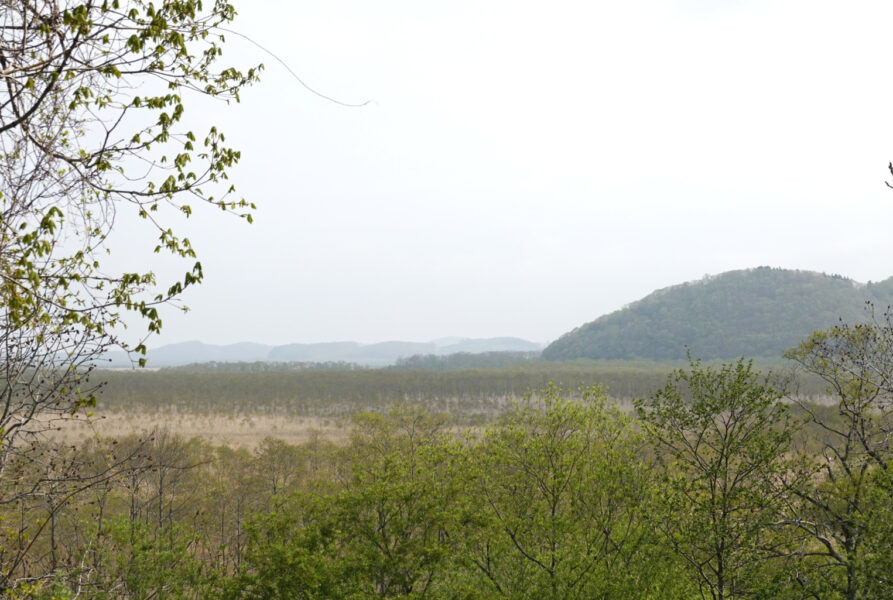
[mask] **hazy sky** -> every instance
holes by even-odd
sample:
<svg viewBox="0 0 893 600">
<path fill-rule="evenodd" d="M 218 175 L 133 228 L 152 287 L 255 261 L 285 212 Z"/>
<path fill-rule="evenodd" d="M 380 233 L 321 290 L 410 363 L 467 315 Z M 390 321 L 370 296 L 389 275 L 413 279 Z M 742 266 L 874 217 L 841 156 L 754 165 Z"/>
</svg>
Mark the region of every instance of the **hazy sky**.
<svg viewBox="0 0 893 600">
<path fill-rule="evenodd" d="M 202 118 L 215 120 L 244 157 L 232 176 L 241 193 L 258 204 L 254 225 L 202 210 L 184 225 L 205 266 L 206 282 L 184 298 L 192 312 L 167 316 L 164 333 L 150 345 L 198 339 L 211 343 L 424 340 L 445 336 L 489 337 L 511 335 L 544 342 L 661 287 L 724 271 L 766 265 L 839 273 L 865 282 L 893 276 L 893 192 L 884 185 L 893 151 L 893 83 L 890 78 L 892 3 L 803 1 L 464 1 L 234 0 L 240 16 L 234 27 L 275 53 L 316 90 L 346 102 L 374 101 L 364 108 L 344 108 L 306 92 L 275 59 L 232 35 L 228 57 L 236 64 L 266 63 L 263 82 L 245 92 L 241 106 L 203 109 Z"/>
</svg>

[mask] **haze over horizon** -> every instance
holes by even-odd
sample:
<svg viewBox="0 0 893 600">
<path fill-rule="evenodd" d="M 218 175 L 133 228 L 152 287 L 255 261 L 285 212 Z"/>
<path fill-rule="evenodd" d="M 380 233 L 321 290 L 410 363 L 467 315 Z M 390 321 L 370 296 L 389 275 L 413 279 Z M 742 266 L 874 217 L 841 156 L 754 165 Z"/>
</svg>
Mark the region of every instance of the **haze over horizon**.
<svg viewBox="0 0 893 600">
<path fill-rule="evenodd" d="M 239 193 L 258 205 L 253 226 L 203 209 L 183 225 L 204 266 L 206 282 L 184 295 L 190 313 L 165 312 L 165 328 L 149 347 L 190 340 L 222 345 L 244 341 L 271 344 L 349 340 L 368 343 L 390 340 L 427 341 L 451 335 L 478 338 L 511 336 L 543 343 L 660 288 L 735 269 L 765 265 L 840 274 L 862 282 L 892 276 L 889 225 L 893 202 L 886 165 L 893 157 L 893 121 L 888 115 L 893 89 L 885 79 L 893 5 L 878 0 L 845 7 L 827 2 L 751 2 L 645 1 L 608 4 L 566 0 L 544 6 L 530 2 L 365 3 L 354 1 L 237 3 L 237 29 L 280 57 L 311 87 L 344 102 L 374 101 L 363 108 L 344 108 L 306 92 L 277 61 L 236 35 L 227 39 L 226 56 L 239 65 L 266 63 L 262 83 L 244 93 L 240 106 L 211 106 L 195 120 L 219 125 L 244 158 L 231 177 Z M 133 244 L 150 245 L 121 222 L 115 259 L 126 266 Z M 179 272 L 169 261 L 157 267 L 162 281 Z"/>
<path fill-rule="evenodd" d="M 250 339 L 239 340 L 212 344 L 200 339 L 182 340 L 160 344 L 149 344 L 149 349 L 157 349 L 161 347 L 191 344 L 195 343 L 218 346 L 236 346 L 242 344 L 253 344 L 273 347 L 292 345 L 307 345 L 349 343 L 356 343 L 366 346 L 396 342 L 427 344 L 434 344 L 438 346 L 446 346 L 460 342 L 466 341 L 490 339 L 511 338 L 534 343 L 545 347 L 566 333 L 619 310 L 626 309 L 628 305 L 658 292 L 671 288 L 697 282 L 709 277 L 714 277 L 721 274 L 705 274 L 702 278 L 678 282 L 670 286 L 656 289 L 617 308 L 594 316 L 586 322 L 580 323 L 550 340 L 541 340 L 529 339 L 513 335 L 488 336 L 487 338 L 477 338 L 470 336 L 446 336 L 430 339 L 404 339 L 390 338 L 374 340 L 360 340 L 351 338 L 307 341 L 303 340 L 294 341 L 277 344 L 269 344 Z M 859 287 L 870 282 L 877 283 L 882 280 L 857 281 L 851 278 L 847 278 Z M 823 274 L 847 277 L 838 273 L 823 273 Z M 753 270 L 754 267 L 745 270 Z"/>
<path fill-rule="evenodd" d="M 369 342 L 351 339 L 326 340 L 306 342 L 302 341 L 290 342 L 283 344 L 267 344 L 250 340 L 242 340 L 217 344 L 208 344 L 203 340 L 197 339 L 185 340 L 159 345 L 150 345 L 149 349 L 156 349 L 162 346 L 171 346 L 197 343 L 218 346 L 234 346 L 242 344 L 253 344 L 273 347 L 291 345 L 312 345 L 323 344 L 356 343 L 364 346 L 368 345 L 385 344 L 392 342 L 399 342 L 429 344 L 440 346 L 448 346 L 458 342 L 483 339 L 457 336 L 451 336 L 442 338 L 421 340 L 403 340 L 389 339 L 377 340 Z M 536 340 L 522 340 L 545 346 L 548 342 Z M 491 339 L 505 338 L 522 339 L 515 336 L 495 336 Z"/>
</svg>

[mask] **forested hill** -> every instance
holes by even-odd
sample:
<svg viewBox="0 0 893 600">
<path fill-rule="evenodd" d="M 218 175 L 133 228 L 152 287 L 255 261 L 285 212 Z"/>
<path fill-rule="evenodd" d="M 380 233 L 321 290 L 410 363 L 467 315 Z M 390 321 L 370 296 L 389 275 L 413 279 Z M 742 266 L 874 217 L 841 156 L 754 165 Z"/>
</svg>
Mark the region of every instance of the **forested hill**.
<svg viewBox="0 0 893 600">
<path fill-rule="evenodd" d="M 867 320 L 866 301 L 872 301 L 880 313 L 893 302 L 893 277 L 878 283 L 862 284 L 838 275 L 760 267 L 754 269 L 733 271 L 656 291 L 640 300 L 565 334 L 542 351 L 546 360 L 597 359 L 630 359 L 637 358 L 657 360 L 684 358 L 688 346 L 693 356 L 706 359 L 746 356 L 777 357 L 814 331 L 838 324 L 840 319 L 850 323 Z"/>
</svg>

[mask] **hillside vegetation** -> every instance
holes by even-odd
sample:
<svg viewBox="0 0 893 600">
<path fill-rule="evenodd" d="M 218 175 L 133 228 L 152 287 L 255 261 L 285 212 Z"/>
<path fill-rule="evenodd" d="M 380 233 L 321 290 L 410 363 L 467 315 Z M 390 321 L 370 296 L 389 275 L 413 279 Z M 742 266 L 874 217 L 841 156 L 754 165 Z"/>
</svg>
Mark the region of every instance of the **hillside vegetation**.
<svg viewBox="0 0 893 600">
<path fill-rule="evenodd" d="M 638 359 L 661 360 L 684 358 L 689 348 L 692 355 L 708 359 L 726 359 L 739 356 L 778 357 L 814 331 L 828 328 L 841 322 L 854 323 L 868 321 L 867 301 L 871 301 L 880 313 L 893 302 L 893 278 L 877 283 L 862 284 L 838 275 L 760 267 L 754 269 L 734 271 L 659 290 L 613 313 L 606 315 L 566 333 L 543 351 L 543 359 L 555 361 L 579 359 Z"/>
</svg>

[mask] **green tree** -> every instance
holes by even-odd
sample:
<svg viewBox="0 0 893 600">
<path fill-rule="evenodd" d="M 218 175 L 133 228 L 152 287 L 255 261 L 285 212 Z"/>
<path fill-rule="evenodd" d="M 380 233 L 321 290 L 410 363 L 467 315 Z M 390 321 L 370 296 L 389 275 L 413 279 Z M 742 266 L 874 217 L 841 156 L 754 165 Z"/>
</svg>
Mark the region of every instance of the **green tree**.
<svg viewBox="0 0 893 600">
<path fill-rule="evenodd" d="M 236 15 L 231 4 L 216 0 L 206 7 L 198 0 L 151 2 L 143 0 L 39 0 L 4 3 L 0 15 L 0 324 L 0 503 L 14 503 L 21 488 L 6 466 L 37 459 L 27 455 L 35 439 L 58 419 L 96 402 L 87 375 L 98 357 L 112 344 L 129 345 L 115 336 L 130 314 L 152 334 L 162 326 L 158 305 L 175 302 L 185 288 L 202 280 L 201 265 L 188 239 L 175 231 L 177 220 L 192 215 L 194 203 L 207 204 L 250 219 L 251 204 L 234 197 L 226 175 L 239 158 L 216 127 L 197 133 L 184 126 L 187 105 L 199 95 L 231 102 L 257 77 L 257 69 L 241 70 L 221 64 L 223 31 Z M 152 263 L 152 252 L 167 253 L 186 261 L 182 279 L 159 283 L 151 270 L 114 272 L 104 261 L 117 214 L 129 211 L 138 216 L 157 235 L 140 264 Z M 53 485 L 27 493 L 49 493 Z M 144 353 L 142 342 L 129 346 Z M 22 559 L 5 555 L 1 561 Z"/>
<path fill-rule="evenodd" d="M 577 598 L 651 597 L 657 577 L 647 559 L 646 544 L 652 528 L 646 522 L 650 489 L 641 460 L 637 455 L 637 440 L 626 417 L 605 407 L 606 395 L 599 389 L 587 390 L 579 400 L 568 400 L 561 389 L 552 385 L 535 396 L 530 402 L 487 430 L 481 443 L 469 450 L 479 458 L 472 493 L 480 509 L 464 520 L 465 528 L 459 534 L 472 573 L 478 573 L 469 586 L 482 597 L 546 599 Z"/>
<path fill-rule="evenodd" d="M 243 569 L 224 582 L 222 598 L 236 600 L 273 600 L 284 598 L 307 600 L 348 597 L 351 579 L 341 554 L 337 527 L 330 508 L 331 496 L 297 492 L 271 506 L 271 510 L 257 514 L 249 523 L 246 530 L 248 538 Z"/>
<path fill-rule="evenodd" d="M 456 518 L 455 509 L 460 503 L 461 454 L 452 435 L 443 429 L 445 419 L 428 415 L 417 408 L 397 404 L 388 414 L 363 413 L 356 417 L 349 445 L 342 450 L 336 485 L 323 481 L 283 496 L 267 514 L 258 515 L 247 529 L 248 539 L 243 569 L 227 587 L 229 598 L 439 598 L 445 588 L 453 543 L 449 535 Z"/>
<path fill-rule="evenodd" d="M 96 598 L 121 598 L 172 600 L 199 600 L 207 597 L 217 587 L 217 575 L 210 564 L 201 560 L 193 551 L 196 541 L 196 533 L 188 527 L 177 524 L 166 525 L 160 530 L 141 522 L 134 523 L 122 515 L 109 528 L 108 535 L 110 542 L 105 549 L 108 554 L 104 571 L 100 575 L 104 580 L 97 586 L 83 586 Z"/>
<path fill-rule="evenodd" d="M 815 333 L 785 355 L 806 371 L 819 376 L 827 385 L 827 391 L 836 401 L 836 415 L 829 415 L 804 405 L 813 422 L 824 434 L 822 452 L 806 458 L 811 485 L 794 488 L 801 502 L 790 504 L 789 522 L 805 534 L 810 542 L 803 548 L 804 563 L 801 583 L 817 596 L 850 600 L 893 597 L 893 582 L 890 577 L 893 567 L 893 533 L 889 525 L 893 516 L 893 486 L 891 480 L 893 456 L 893 327 L 889 313 L 869 323 L 852 326 L 842 325 Z"/>
<path fill-rule="evenodd" d="M 444 428 L 446 419 L 428 415 L 419 409 L 405 405 L 395 405 L 388 415 L 365 413 L 356 417 L 350 445 L 345 449 L 344 488 L 334 499 L 344 559 L 356 582 L 356 592 L 362 597 L 398 598 L 429 598 L 444 575 L 451 545 L 448 533 L 456 515 L 452 509 L 459 495 L 456 442 Z"/>
<path fill-rule="evenodd" d="M 236 14 L 231 4 L 217 0 L 206 10 L 198 0 L 154 3 L 137 0 L 40 0 L 4 4 L 0 34 L 0 257 L 0 368 L 5 406 L 0 423 L 1 440 L 9 440 L 40 414 L 69 412 L 92 398 L 83 384 L 81 370 L 116 340 L 115 332 L 128 312 L 136 313 L 153 333 L 162 327 L 157 305 L 175 300 L 187 286 L 200 282 L 203 273 L 189 240 L 173 231 L 174 216 L 188 217 L 194 211 L 190 202 L 206 203 L 249 218 L 250 203 L 231 197 L 232 187 L 224 180 L 240 153 L 226 146 L 223 134 L 214 127 L 202 134 L 182 126 L 190 96 L 202 95 L 225 100 L 238 100 L 241 88 L 255 80 L 258 73 L 220 65 L 224 28 Z M 116 214 L 131 209 L 157 232 L 157 240 L 146 252 L 167 252 L 189 261 L 183 279 L 162 284 L 151 271 L 113 272 L 103 264 Z"/>
<path fill-rule="evenodd" d="M 766 562 L 768 557 L 779 553 L 772 531 L 784 499 L 780 481 L 788 471 L 784 458 L 790 447 L 792 425 L 785 406 L 780 402 L 784 394 L 771 380 L 754 371 L 751 362 L 741 359 L 714 369 L 694 360 L 689 367 L 671 374 L 666 385 L 649 399 L 637 401 L 637 412 L 653 445 L 665 479 L 666 490 L 663 518 L 656 520 L 666 540 L 685 560 L 688 576 L 701 590 L 701 595 L 716 600 L 758 597 L 765 591 L 759 579 L 770 570 Z"/>
</svg>

